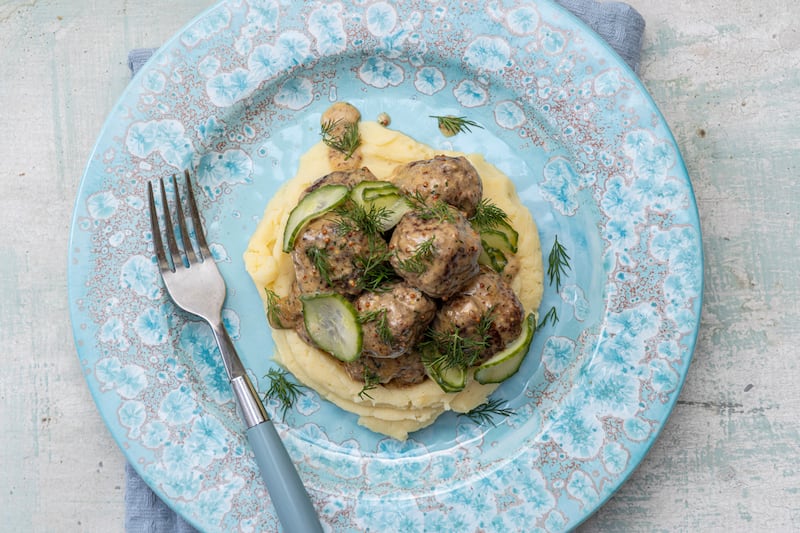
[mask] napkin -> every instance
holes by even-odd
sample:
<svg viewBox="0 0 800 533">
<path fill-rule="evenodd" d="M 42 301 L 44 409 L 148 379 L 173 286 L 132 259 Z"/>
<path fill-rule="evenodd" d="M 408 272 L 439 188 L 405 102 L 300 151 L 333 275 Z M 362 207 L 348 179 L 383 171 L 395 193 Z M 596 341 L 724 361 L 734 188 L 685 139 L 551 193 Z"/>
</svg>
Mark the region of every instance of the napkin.
<svg viewBox="0 0 800 533">
<path fill-rule="evenodd" d="M 599 2 L 591 0 L 557 0 L 555 1 L 582 20 L 610 45 L 623 60 L 638 74 L 645 27 L 645 19 L 631 6 L 622 2 Z"/>
<path fill-rule="evenodd" d="M 582 20 L 610 45 L 613 50 L 629 65 L 634 72 L 638 73 L 645 25 L 643 17 L 631 6 L 622 2 L 599 2 L 592 0 L 555 0 Z M 195 529 L 162 502 L 141 478 L 130 464 L 126 464 L 125 473 L 125 532 L 130 533 L 196 533 Z M 129 51 L 128 66 L 132 76 L 142 67 L 156 50 L 155 48 L 140 48 Z"/>
</svg>

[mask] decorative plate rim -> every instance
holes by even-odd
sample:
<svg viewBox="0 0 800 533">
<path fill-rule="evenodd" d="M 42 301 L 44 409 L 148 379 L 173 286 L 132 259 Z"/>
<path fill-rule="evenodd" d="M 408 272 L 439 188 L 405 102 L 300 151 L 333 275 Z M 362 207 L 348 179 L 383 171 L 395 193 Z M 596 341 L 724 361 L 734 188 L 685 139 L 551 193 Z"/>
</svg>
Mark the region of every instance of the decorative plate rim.
<svg viewBox="0 0 800 533">
<path fill-rule="evenodd" d="M 569 510 L 559 509 L 557 500 L 552 509 L 562 514 L 561 519 L 555 518 L 544 526 L 548 529 L 558 529 L 577 526 L 603 505 L 626 480 L 639 464 L 660 434 L 676 402 L 686 377 L 696 344 L 703 296 L 703 253 L 698 214 L 691 182 L 676 141 L 660 111 L 642 83 L 604 41 L 598 37 L 584 24 L 565 9 L 549 0 L 540 0 L 532 2 L 515 4 L 521 8 L 532 7 L 541 18 L 538 23 L 573 32 L 570 36 L 579 41 L 583 48 L 576 46 L 575 54 L 585 53 L 621 75 L 623 84 L 639 100 L 638 105 L 645 108 L 659 133 L 658 140 L 668 144 L 666 148 L 673 157 L 670 174 L 675 174 L 686 196 L 681 212 L 682 219 L 673 226 L 668 221 L 664 222 L 666 228 L 686 226 L 697 233 L 687 239 L 696 246 L 690 266 L 694 286 L 688 291 L 692 296 L 692 316 L 685 316 L 688 331 L 680 336 L 678 363 L 653 370 L 669 374 L 669 369 L 675 370 L 676 379 L 669 375 L 661 376 L 671 388 L 664 393 L 659 416 L 640 444 L 635 447 L 636 457 L 630 452 L 623 468 L 608 480 L 612 488 L 599 490 L 594 498 L 587 497 L 586 504 L 573 494 L 579 494 L 579 489 L 569 495 L 580 502 L 578 515 L 569 516 Z M 241 0 L 221 1 L 203 12 L 161 47 L 150 64 L 141 70 L 124 92 L 103 127 L 88 162 L 75 203 L 70 234 L 68 281 L 70 313 L 77 350 L 88 386 L 106 424 L 120 448 L 142 477 L 152 486 L 158 476 L 146 470 L 132 450 L 130 431 L 120 423 L 119 413 L 107 408 L 107 395 L 125 386 L 115 382 L 102 384 L 94 377 L 98 371 L 95 365 L 102 357 L 102 343 L 95 339 L 95 345 L 88 344 L 86 331 L 100 327 L 99 322 L 91 326 L 81 320 L 87 312 L 85 307 L 100 304 L 82 297 L 90 284 L 85 278 L 87 266 L 82 262 L 87 252 L 81 247 L 88 241 L 80 232 L 90 232 L 86 204 L 91 192 L 87 184 L 105 180 L 110 183 L 110 177 L 97 175 L 97 161 L 115 157 L 104 152 L 109 148 L 109 136 L 125 115 L 134 116 L 130 102 L 148 73 L 152 74 L 161 61 L 167 61 L 171 53 L 182 46 L 181 39 L 191 34 L 194 29 L 208 21 L 225 8 L 244 10 L 248 4 Z M 196 527 L 213 529 L 222 523 L 205 523 L 187 511 L 183 497 L 177 497 L 157 484 L 153 488 L 165 502 L 174 508 Z M 281 432 L 291 451 L 297 452 L 307 435 L 298 431 L 308 429 L 305 424 L 298 427 L 282 426 Z M 344 4 L 363 11 L 367 5 L 356 5 L 346 1 L 335 4 L 341 8 Z M 178 59 L 198 62 L 199 58 L 188 53 L 188 57 L 182 56 Z M 368 5 L 378 5 L 394 8 L 393 2 L 375 2 Z M 486 9 L 504 10 L 503 5 L 493 4 Z M 235 484 L 244 485 L 251 481 L 235 478 Z M 241 449 L 226 452 L 240 455 L 247 452 Z M 227 42 L 226 38 L 217 39 L 212 32 L 210 41 L 220 40 Z M 104 221 L 102 212 L 94 221 Z M 569 489 L 563 486 L 560 494 L 568 493 Z M 465 432 L 468 438 L 476 437 L 471 432 Z M 392 518 L 383 517 L 388 526 Z M 509 40 L 515 41 L 514 36 L 507 36 Z M 555 27 L 555 22 L 560 22 L 562 26 Z M 262 489 L 258 496 L 265 497 Z M 545 486 L 549 480 L 543 476 Z M 272 5 L 268 0 L 262 5 Z M 611 455 L 620 450 L 610 450 Z M 611 458 L 611 463 L 621 458 Z M 508 14 L 512 8 L 508 8 L 504 13 Z M 627 430 L 615 428 L 622 433 Z M 450 6 L 446 1 L 440 4 Z"/>
</svg>

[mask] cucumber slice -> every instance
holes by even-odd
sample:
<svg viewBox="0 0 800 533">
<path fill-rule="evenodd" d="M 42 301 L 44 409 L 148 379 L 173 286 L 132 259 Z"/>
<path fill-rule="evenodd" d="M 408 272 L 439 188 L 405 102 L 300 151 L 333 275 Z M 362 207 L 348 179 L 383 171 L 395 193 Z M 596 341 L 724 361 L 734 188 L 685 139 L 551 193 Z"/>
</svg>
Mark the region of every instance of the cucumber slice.
<svg viewBox="0 0 800 533">
<path fill-rule="evenodd" d="M 448 393 L 453 392 L 460 392 L 465 388 L 468 374 L 467 369 L 455 367 L 450 367 L 446 368 L 435 362 L 435 348 L 426 347 L 421 355 L 426 372 L 431 379 L 438 384 L 443 391 Z"/>
<path fill-rule="evenodd" d="M 365 181 L 358 184 L 351 190 L 351 197 L 353 201 L 368 210 L 374 209 L 375 210 L 385 208 L 390 214 L 380 227 L 381 231 L 387 231 L 395 226 L 400 220 L 411 208 L 405 200 L 396 186 L 388 182 L 376 181 Z"/>
<path fill-rule="evenodd" d="M 369 188 L 364 190 L 362 195 L 364 202 L 371 202 L 376 200 L 383 196 L 390 195 L 394 194 L 395 195 L 399 194 L 399 189 L 392 185 L 387 186 L 389 187 L 373 188 Z"/>
<path fill-rule="evenodd" d="M 368 181 L 370 180 L 360 182 L 354 186 L 351 192 L 351 198 L 357 203 L 363 206 L 366 199 L 367 201 L 367 192 L 371 195 L 377 192 L 397 192 L 398 189 L 391 182 L 377 181 Z"/>
<path fill-rule="evenodd" d="M 508 263 L 506 255 L 500 250 L 489 245 L 484 241 L 482 239 L 482 250 L 477 262 L 481 265 L 488 266 L 500 274 Z"/>
<path fill-rule="evenodd" d="M 408 203 L 402 195 L 396 192 L 390 192 L 377 195 L 365 204 L 368 208 L 377 210 L 385 208 L 389 215 L 383 222 L 381 226 L 381 231 L 387 231 L 397 225 L 402 217 L 411 209 Z"/>
<path fill-rule="evenodd" d="M 440 387 L 443 391 L 448 393 L 461 391 L 466 387 L 467 370 L 462 368 L 455 367 L 445 368 L 429 365 L 425 365 L 428 374 Z"/>
<path fill-rule="evenodd" d="M 483 248 L 478 261 L 481 265 L 488 266 L 500 274 L 508 263 L 508 254 L 516 254 L 518 247 L 518 233 L 511 225 L 504 221 L 498 221 L 491 229 L 483 229 L 479 231 Z"/>
<path fill-rule="evenodd" d="M 517 253 L 519 235 L 517 231 L 506 221 L 499 221 L 493 229 L 488 231 L 498 232 L 503 233 L 505 237 L 510 246 L 513 253 Z"/>
<path fill-rule="evenodd" d="M 492 267 L 499 273 L 503 272 L 504 268 L 508 264 L 508 260 L 505 254 L 501 251 L 496 249 L 492 249 L 489 255 L 492 263 Z"/>
<path fill-rule="evenodd" d="M 517 372 L 528 352 L 536 328 L 535 317 L 532 312 L 523 323 L 523 329 L 519 337 L 504 349 L 478 367 L 475 372 L 475 380 L 482 384 L 502 382 Z"/>
<path fill-rule="evenodd" d="M 486 251 L 487 246 L 483 244 L 478 260 L 479 265 L 486 266 L 492 268 L 491 259 L 489 255 Z"/>
<path fill-rule="evenodd" d="M 339 294 L 318 294 L 320 295 L 301 296 L 302 309 L 306 331 L 317 346 L 345 362 L 352 362 L 361 355 L 363 335 L 362 330 L 356 310 L 348 300 Z"/>
<path fill-rule="evenodd" d="M 283 237 L 283 251 L 288 253 L 292 250 L 295 241 L 301 229 L 311 220 L 320 216 L 336 207 L 345 200 L 349 192 L 348 186 L 343 185 L 325 185 L 313 191 L 301 199 L 297 206 L 292 210 L 288 218 Z"/>
<path fill-rule="evenodd" d="M 389 209 L 391 207 L 401 199 L 400 195 L 397 191 L 385 192 L 381 191 L 377 193 L 371 193 L 368 190 L 364 197 L 365 206 L 369 207 L 371 206 L 376 209 L 385 208 Z"/>
<path fill-rule="evenodd" d="M 400 195 L 397 201 L 392 206 L 387 209 L 392 213 L 384 222 L 382 226 L 382 231 L 387 231 L 397 225 L 404 215 L 413 210 L 406 200 Z"/>
<path fill-rule="evenodd" d="M 489 229 L 480 231 L 480 236 L 483 242 L 490 247 L 500 250 L 504 252 L 515 253 L 517 252 L 517 247 L 511 244 L 509 237 L 505 231 L 503 231 L 492 229 Z"/>
</svg>

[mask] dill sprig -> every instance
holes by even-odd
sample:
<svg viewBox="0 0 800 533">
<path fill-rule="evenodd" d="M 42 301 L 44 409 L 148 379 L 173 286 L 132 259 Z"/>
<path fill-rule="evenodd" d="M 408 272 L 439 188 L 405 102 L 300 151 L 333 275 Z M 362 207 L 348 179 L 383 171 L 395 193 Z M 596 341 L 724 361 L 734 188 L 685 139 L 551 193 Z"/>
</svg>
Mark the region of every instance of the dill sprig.
<svg viewBox="0 0 800 533">
<path fill-rule="evenodd" d="M 337 135 L 335 131 L 342 120 L 329 120 L 322 124 L 320 133 L 323 143 L 329 147 L 342 153 L 345 155 L 345 160 L 350 158 L 361 143 L 358 126 L 357 122 L 345 122 L 341 133 Z"/>
<path fill-rule="evenodd" d="M 328 256 L 328 252 L 327 248 L 311 247 L 306 250 L 306 255 L 311 261 L 313 265 L 317 270 L 323 280 L 328 286 L 332 286 L 331 276 L 332 270 Z"/>
<path fill-rule="evenodd" d="M 442 370 L 453 368 L 467 369 L 474 366 L 489 345 L 489 330 L 493 321 L 491 311 L 481 316 L 474 335 L 464 336 L 458 327 L 449 332 L 444 332 L 428 330 L 428 340 L 422 343 L 421 350 L 426 363 Z"/>
<path fill-rule="evenodd" d="M 282 314 L 280 306 L 280 297 L 272 290 L 265 288 L 267 312 L 267 316 L 270 323 L 274 327 L 283 329 L 284 327 L 281 320 Z"/>
<path fill-rule="evenodd" d="M 502 223 L 508 221 L 508 215 L 499 207 L 492 202 L 487 198 L 483 198 L 477 205 L 475 213 L 470 219 L 470 221 L 477 231 L 493 229 Z"/>
<path fill-rule="evenodd" d="M 359 289 L 371 292 L 383 292 L 387 284 L 397 279 L 396 273 L 388 261 L 391 257 L 391 253 L 387 251 L 381 252 L 372 251 L 362 256 L 357 256 L 353 259 L 353 263 L 360 272 L 357 282 Z"/>
<path fill-rule="evenodd" d="M 355 230 L 359 230 L 370 236 L 375 236 L 382 233 L 382 228 L 393 213 L 388 208 L 384 207 L 377 208 L 376 206 L 370 204 L 369 208 L 352 201 L 348 201 L 336 208 L 335 212 L 339 217 L 336 222 L 335 229 L 339 234 L 345 234 Z"/>
<path fill-rule="evenodd" d="M 542 318 L 542 319 L 536 327 L 537 330 L 546 325 L 548 321 L 549 321 L 553 327 L 559 320 L 557 310 L 555 306 L 552 306 L 548 311 Z"/>
<path fill-rule="evenodd" d="M 434 240 L 435 242 L 435 235 L 419 244 L 411 256 L 403 260 L 398 260 L 397 268 L 406 272 L 418 274 L 424 272 L 428 267 L 434 255 L 435 249 Z"/>
<path fill-rule="evenodd" d="M 430 220 L 434 219 L 440 222 L 446 221 L 451 223 L 455 221 L 455 218 L 453 210 L 445 201 L 437 200 L 432 203 L 427 205 L 425 209 L 418 211 L 418 216 L 424 220 Z"/>
<path fill-rule="evenodd" d="M 353 231 L 361 231 L 366 235 L 369 245 L 368 252 L 353 259 L 353 263 L 361 273 L 357 282 L 362 290 L 373 292 L 379 291 L 388 282 L 396 278 L 395 273 L 388 261 L 391 257 L 383 240 L 382 231 L 386 221 L 391 215 L 391 211 L 385 207 L 377 208 L 373 206 L 367 207 L 352 201 L 348 201 L 334 210 L 338 216 L 333 230 L 341 235 L 345 235 Z"/>
<path fill-rule="evenodd" d="M 551 286 L 555 280 L 556 292 L 560 291 L 561 281 L 561 276 L 566 274 L 566 270 L 572 269 L 569 263 L 570 257 L 566 251 L 565 247 L 558 240 L 557 234 L 554 243 L 548 257 L 548 267 L 547 272 Z"/>
<path fill-rule="evenodd" d="M 428 202 L 424 196 L 418 190 L 412 195 L 406 196 L 406 201 L 421 220 L 436 220 L 440 222 L 455 222 L 455 210 L 448 204 L 441 200 L 435 200 Z"/>
<path fill-rule="evenodd" d="M 488 423 L 496 427 L 494 418 L 497 416 L 507 417 L 512 415 L 516 412 L 512 409 L 507 407 L 502 407 L 504 400 L 496 399 L 491 399 L 477 406 L 468 412 L 459 414 L 459 417 L 463 416 L 468 418 L 478 425 Z"/>
<path fill-rule="evenodd" d="M 301 391 L 304 386 L 293 382 L 288 379 L 288 372 L 277 368 L 271 368 L 265 376 L 270 382 L 270 386 L 264 395 L 264 401 L 266 402 L 270 399 L 274 399 L 281 405 L 282 409 L 281 417 L 284 419 L 287 411 L 295 402 Z"/>
<path fill-rule="evenodd" d="M 364 368 L 364 385 L 362 389 L 358 394 L 362 401 L 366 398 L 373 400 L 375 399 L 369 394 L 369 391 L 374 390 L 380 384 L 379 376 L 366 366 Z"/>
<path fill-rule="evenodd" d="M 366 312 L 359 315 L 358 319 L 361 324 L 364 324 L 370 322 L 376 322 L 376 330 L 381 341 L 390 346 L 394 341 L 394 337 L 388 325 L 387 313 L 386 309 L 380 309 Z"/>
<path fill-rule="evenodd" d="M 453 135 L 464 132 L 471 132 L 470 127 L 484 128 L 477 123 L 462 116 L 459 117 L 450 115 L 446 116 L 432 115 L 429 117 L 437 119 L 437 126 L 446 134 Z"/>
<path fill-rule="evenodd" d="M 457 328 L 453 331 L 448 333 L 438 332 L 431 332 L 429 341 L 423 342 L 421 350 L 423 361 L 426 365 L 443 371 L 452 368 L 466 369 L 474 365 L 480 353 L 485 346 L 479 341 L 469 337 L 462 336 L 461 331 Z"/>
</svg>

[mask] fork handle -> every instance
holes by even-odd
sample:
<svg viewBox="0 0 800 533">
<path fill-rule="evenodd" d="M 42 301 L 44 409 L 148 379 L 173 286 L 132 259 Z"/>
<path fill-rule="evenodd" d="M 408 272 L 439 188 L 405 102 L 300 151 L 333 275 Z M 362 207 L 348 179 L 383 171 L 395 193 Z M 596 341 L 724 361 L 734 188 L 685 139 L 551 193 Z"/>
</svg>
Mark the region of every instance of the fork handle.
<svg viewBox="0 0 800 533">
<path fill-rule="evenodd" d="M 252 448 L 263 479 L 284 531 L 306 533 L 323 532 L 314 508 L 291 459 L 272 422 L 268 420 L 247 429 L 247 437 Z"/>
<path fill-rule="evenodd" d="M 208 321 L 218 344 L 236 401 L 247 429 L 246 434 L 276 513 L 284 531 L 288 533 L 322 533 L 322 528 L 315 510 L 295 466 L 266 411 L 236 352 L 235 348 L 221 320 Z"/>
</svg>

